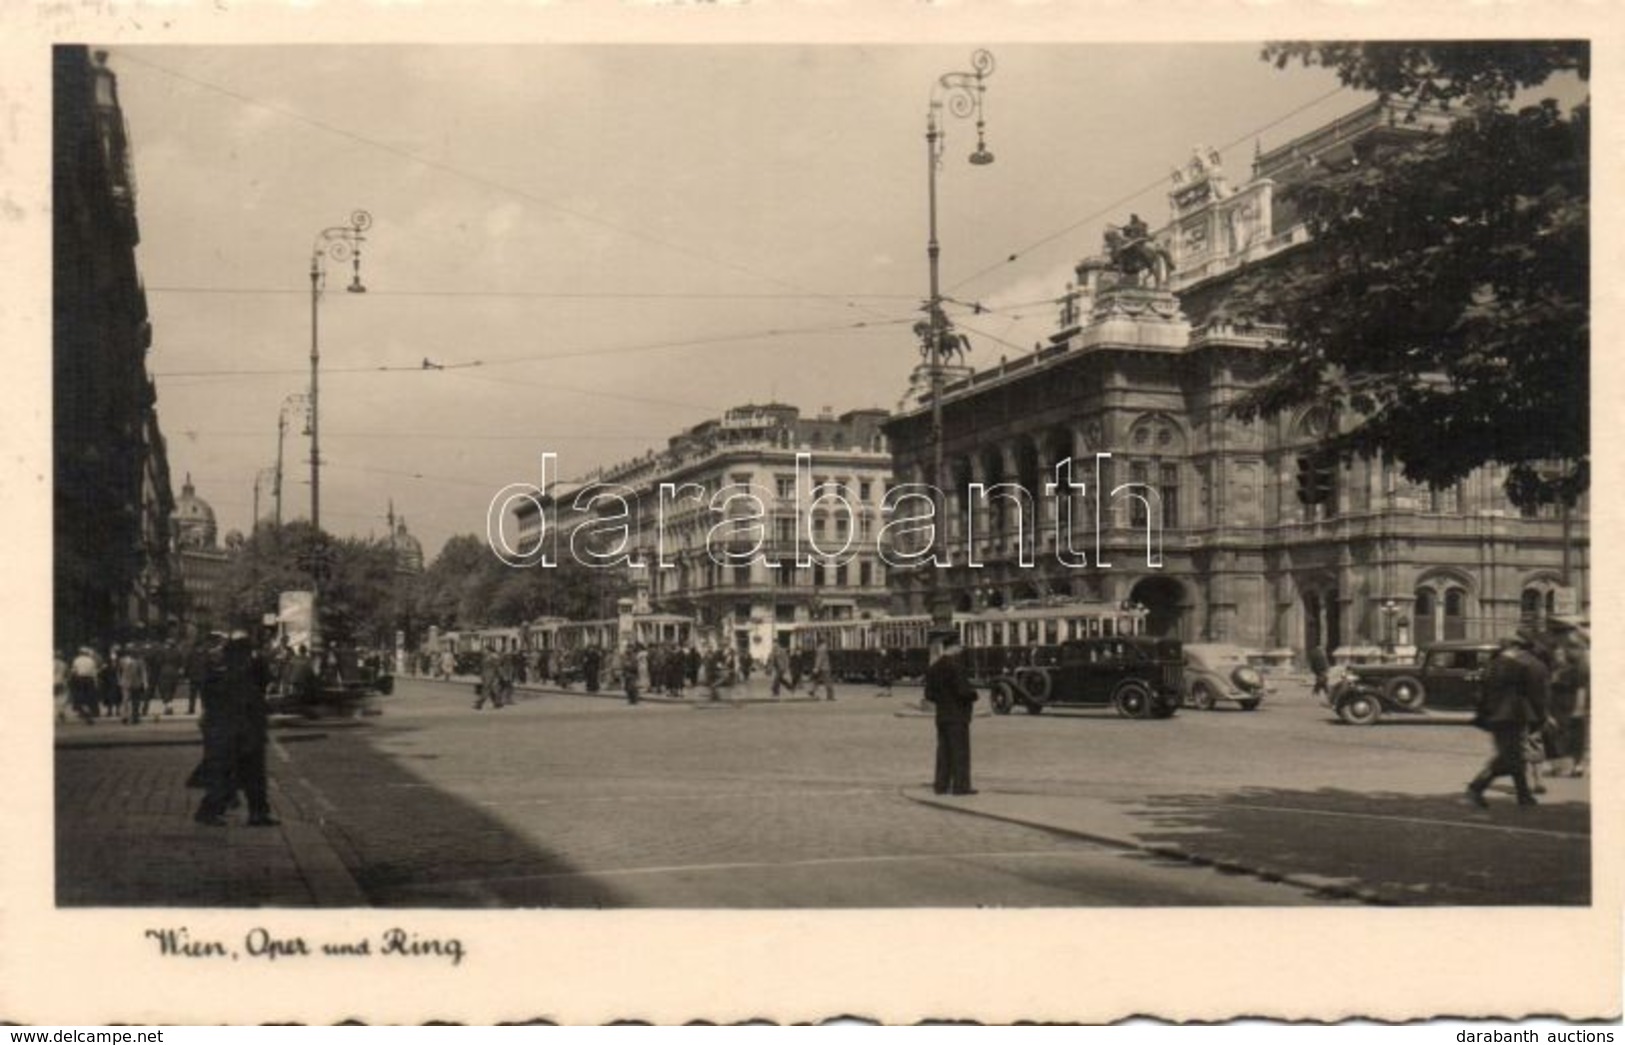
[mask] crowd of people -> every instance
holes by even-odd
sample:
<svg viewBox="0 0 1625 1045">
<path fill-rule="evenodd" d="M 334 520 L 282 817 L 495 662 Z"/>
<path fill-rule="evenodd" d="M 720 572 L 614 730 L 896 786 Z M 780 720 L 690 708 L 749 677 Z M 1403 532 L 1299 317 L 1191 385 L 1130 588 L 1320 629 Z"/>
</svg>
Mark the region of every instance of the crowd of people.
<svg viewBox="0 0 1625 1045">
<path fill-rule="evenodd" d="M 516 684 L 547 683 L 567 690 L 578 683 L 593 694 L 605 688 L 623 690 L 629 703 L 636 705 L 644 694 L 659 693 L 678 699 L 703 689 L 710 699 L 719 700 L 723 691 L 750 680 L 757 666 L 753 658 L 729 646 L 718 645 L 705 650 L 693 645 L 631 643 L 617 650 L 601 650 L 595 647 L 561 651 L 483 651 L 476 665 L 469 665 L 452 652 L 418 655 L 408 660 L 409 669 L 423 676 L 448 680 L 472 667 L 479 673 L 474 708 L 511 706 Z M 810 680 L 811 695 L 816 699 L 821 690 L 829 701 L 835 700 L 829 649 L 822 642 L 814 649 L 794 652 L 783 646 L 775 646 L 765 665 L 772 682 L 772 696 L 796 692 L 804 677 Z M 889 693 L 889 678 L 882 681 Z"/>
<path fill-rule="evenodd" d="M 269 711 L 266 695 L 273 677 L 273 655 L 255 644 L 245 629 L 212 633 L 184 643 L 171 638 L 109 645 L 105 654 L 90 644 L 59 653 L 55 662 L 55 695 L 59 722 L 76 715 L 87 726 L 106 719 L 137 726 L 145 719 L 179 714 L 176 705 L 184 685 L 187 715 L 197 715 L 205 754 L 187 784 L 204 792 L 193 819 L 210 827 L 226 826 L 225 814 L 246 799 L 249 826 L 276 826 L 268 800 L 265 765 Z M 293 651 L 286 651 L 278 670 L 286 670 Z"/>
<path fill-rule="evenodd" d="M 59 722 L 76 715 L 88 726 L 103 718 L 133 725 L 153 716 L 155 700 L 160 714 L 172 716 L 183 681 L 186 687 L 188 715 L 196 712 L 202 668 L 199 649 L 192 644 L 184 648 L 173 639 L 110 644 L 105 653 L 90 645 L 80 646 L 75 652 L 59 651 L 54 664 L 54 692 Z"/>
</svg>

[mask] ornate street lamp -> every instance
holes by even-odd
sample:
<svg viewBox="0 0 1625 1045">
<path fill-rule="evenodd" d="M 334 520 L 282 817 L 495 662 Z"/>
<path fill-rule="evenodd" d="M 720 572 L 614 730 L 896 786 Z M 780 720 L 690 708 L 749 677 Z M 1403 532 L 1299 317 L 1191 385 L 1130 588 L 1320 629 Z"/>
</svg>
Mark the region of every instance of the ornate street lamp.
<svg viewBox="0 0 1625 1045">
<path fill-rule="evenodd" d="M 963 350 L 964 343 L 943 312 L 939 272 L 940 247 L 937 228 L 937 176 L 946 142 L 941 120 L 944 108 L 956 118 L 976 118 L 977 146 L 967 159 L 979 167 L 993 163 L 993 154 L 985 146 L 983 108 L 984 81 L 995 69 L 995 60 L 989 51 L 980 48 L 971 55 L 971 70 L 941 74 L 931 89 L 927 123 L 929 228 L 928 253 L 930 289 L 926 322 L 916 325 L 929 371 L 931 400 L 932 494 L 936 524 L 933 530 L 933 559 L 947 521 L 943 488 L 943 418 L 942 403 L 945 367 L 950 353 Z M 934 565 L 928 567 L 930 611 L 934 629 L 952 625 L 952 603 Z"/>
<path fill-rule="evenodd" d="M 318 233 L 314 241 L 310 268 L 311 298 L 311 376 L 309 394 L 309 409 L 311 493 L 311 521 L 318 545 L 318 552 L 312 556 L 312 592 L 311 651 L 314 656 L 321 648 L 317 597 L 326 557 L 321 553 L 319 417 L 319 340 L 318 305 L 325 283 L 327 258 L 341 262 L 352 261 L 352 279 L 346 289 L 350 293 L 364 293 L 366 289 L 360 278 L 361 247 L 365 238 L 363 234 L 372 225 L 372 217 L 366 210 L 352 211 L 348 225 L 329 227 Z"/>
</svg>

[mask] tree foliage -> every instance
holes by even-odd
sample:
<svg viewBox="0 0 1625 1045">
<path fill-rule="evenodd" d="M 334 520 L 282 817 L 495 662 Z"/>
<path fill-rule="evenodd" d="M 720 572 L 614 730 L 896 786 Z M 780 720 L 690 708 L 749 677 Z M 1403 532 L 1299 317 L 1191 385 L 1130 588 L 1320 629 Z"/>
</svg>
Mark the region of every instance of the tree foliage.
<svg viewBox="0 0 1625 1045">
<path fill-rule="evenodd" d="M 589 568 L 576 562 L 567 552 L 560 554 L 557 566 L 517 567 L 505 564 L 480 537 L 465 535 L 449 539 L 421 577 L 414 604 L 415 614 L 422 627 L 432 623 L 444 629 L 485 625 L 512 626 L 547 615 L 584 620 L 612 615 L 614 598 L 621 592 L 619 571 Z"/>
<path fill-rule="evenodd" d="M 1507 493 L 1519 505 L 1572 499 L 1586 486 L 1589 456 L 1589 108 L 1584 102 L 1566 109 L 1553 97 L 1514 106 L 1514 101 L 1562 72 L 1587 77 L 1590 57 L 1584 42 L 1398 43 L 1272 44 L 1263 55 L 1281 67 L 1294 62 L 1334 68 L 1345 84 L 1419 106 L 1450 106 L 1456 118 L 1446 130 L 1413 143 L 1379 149 L 1287 189 L 1312 238 L 1283 263 L 1249 273 L 1239 281 L 1227 309 L 1241 317 L 1283 324 L 1282 365 L 1235 407 L 1245 419 L 1317 403 L 1330 405 L 1342 420 L 1330 447 L 1345 456 L 1380 452 L 1400 462 L 1408 479 L 1435 486 L 1449 485 L 1489 462 L 1508 467 Z"/>
<path fill-rule="evenodd" d="M 257 623 L 264 614 L 276 612 L 281 592 L 311 589 L 311 558 L 318 545 L 325 545 L 330 574 L 321 586 L 318 606 L 324 635 L 331 639 L 392 646 L 394 632 L 405 624 L 411 578 L 397 572 L 394 554 L 386 544 L 354 538 L 333 539 L 314 530 L 306 521 L 294 521 L 282 526 L 264 525 L 247 537 L 223 574 L 224 600 L 227 622 Z"/>
</svg>

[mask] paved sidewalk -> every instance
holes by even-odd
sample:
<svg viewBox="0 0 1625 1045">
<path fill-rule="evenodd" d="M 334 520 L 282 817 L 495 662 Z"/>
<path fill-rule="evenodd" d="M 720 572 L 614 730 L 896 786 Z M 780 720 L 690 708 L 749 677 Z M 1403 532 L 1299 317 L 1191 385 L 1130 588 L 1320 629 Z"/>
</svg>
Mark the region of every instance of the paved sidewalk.
<svg viewBox="0 0 1625 1045">
<path fill-rule="evenodd" d="M 1330 788 L 1298 792 L 1258 787 L 1190 794 L 1032 793 L 981 787 L 972 796 L 938 796 L 925 787 L 905 789 L 906 798 L 943 809 L 1037 827 L 1094 841 L 1296 885 L 1324 895 L 1379 904 L 1475 905 L 1480 904 L 1579 905 L 1590 903 L 1590 806 L 1587 780 L 1548 780 L 1549 791 L 1541 808 L 1521 809 L 1506 795 L 1492 792 L 1490 809 L 1477 811 L 1456 795 L 1355 792 Z"/>
<path fill-rule="evenodd" d="M 286 789 L 278 778 L 282 742 L 299 742 L 299 736 L 274 733 L 268 759 L 272 806 L 282 825 L 274 828 L 247 828 L 243 809 L 232 812 L 228 828 L 201 827 L 191 820 L 202 792 L 185 788 L 185 781 L 203 754 L 195 718 L 182 715 L 130 725 L 103 718 L 88 726 L 76 720 L 57 725 L 55 734 L 57 903 L 61 906 L 295 907 L 366 906 L 368 901 L 324 836 L 308 799 Z"/>
</svg>

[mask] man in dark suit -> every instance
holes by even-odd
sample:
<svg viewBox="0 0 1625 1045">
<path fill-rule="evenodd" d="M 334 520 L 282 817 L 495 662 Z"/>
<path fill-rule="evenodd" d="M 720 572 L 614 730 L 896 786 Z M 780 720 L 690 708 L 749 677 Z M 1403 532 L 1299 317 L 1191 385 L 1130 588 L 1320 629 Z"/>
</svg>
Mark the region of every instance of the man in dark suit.
<svg viewBox="0 0 1625 1045">
<path fill-rule="evenodd" d="M 1519 805 L 1532 806 L 1537 804 L 1530 786 L 1524 752 L 1525 738 L 1531 727 L 1539 727 L 1547 718 L 1549 702 L 1549 673 L 1540 658 L 1533 653 L 1531 639 L 1522 633 L 1517 638 L 1502 640 L 1502 648 L 1486 669 L 1482 702 L 1474 722 L 1492 734 L 1495 754 L 1467 787 L 1468 798 L 1481 808 L 1487 805 L 1484 793 L 1493 780 L 1502 775 L 1511 777 Z"/>
<path fill-rule="evenodd" d="M 957 632 L 945 631 L 932 637 L 940 639 L 941 653 L 926 670 L 924 699 L 935 705 L 937 739 L 935 772 L 933 789 L 938 794 L 968 795 L 977 793 L 971 782 L 970 759 L 970 726 L 978 694 L 964 667 L 960 642 Z"/>
<path fill-rule="evenodd" d="M 247 799 L 250 826 L 277 826 L 268 802 L 265 757 L 268 711 L 265 695 L 269 672 L 245 630 L 233 630 L 226 642 L 209 656 L 203 690 L 204 778 L 207 791 L 193 819 L 207 826 L 225 826 L 224 814 L 239 788 Z"/>
</svg>

